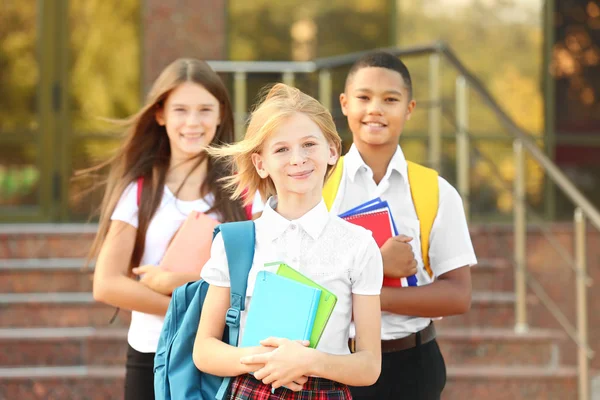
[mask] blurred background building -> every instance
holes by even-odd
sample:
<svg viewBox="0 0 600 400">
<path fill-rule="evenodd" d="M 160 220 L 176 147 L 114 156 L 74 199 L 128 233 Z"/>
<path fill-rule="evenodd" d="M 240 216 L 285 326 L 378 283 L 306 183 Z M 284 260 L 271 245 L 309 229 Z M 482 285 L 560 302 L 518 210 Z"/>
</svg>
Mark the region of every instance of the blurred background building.
<svg viewBox="0 0 600 400">
<path fill-rule="evenodd" d="M 382 47 L 408 47 L 444 40 L 481 81 L 516 123 L 533 135 L 546 152 L 596 204 L 600 205 L 600 116 L 598 100 L 600 85 L 600 4 L 592 0 L 424 0 L 419 2 L 398 0 L 290 0 L 280 1 L 210 0 L 198 1 L 118 0 L 55 1 L 4 0 L 0 11 L 0 221 L 85 221 L 98 204 L 99 193 L 85 194 L 90 181 L 72 181 L 73 172 L 105 160 L 119 140 L 119 132 L 102 118 L 121 118 L 136 112 L 150 83 L 162 68 L 176 57 L 187 56 L 210 60 L 263 61 L 304 61 Z M 514 178 L 511 137 L 507 135 L 489 109 L 474 97 L 469 106 L 469 130 L 476 139 L 478 149 L 493 160 L 506 181 Z M 427 57 L 405 58 L 412 72 L 418 108 L 404 135 L 402 143 L 408 158 L 426 164 L 429 96 L 429 61 Z M 475 159 L 471 169 L 471 211 L 474 217 L 501 218 L 512 212 L 512 200 L 486 162 Z M 442 174 L 454 181 L 454 124 L 455 71 L 442 65 L 440 85 L 443 116 L 441 123 L 443 142 Z M 553 189 L 536 163 L 528 163 L 527 194 L 530 202 L 549 218 L 571 217 L 572 207 Z M 333 70 L 332 110 L 347 146 L 350 140 L 337 100 L 347 67 Z M 248 74 L 247 105 L 253 104 L 259 86 L 281 79 L 281 74 Z M 316 95 L 315 76 L 296 76 L 296 85 Z M 232 74 L 222 75 L 233 91 Z"/>
<path fill-rule="evenodd" d="M 115 309 L 95 302 L 91 294 L 93 268 L 82 268 L 96 225 L 85 224 L 101 202 L 102 190 L 89 191 L 102 177 L 73 179 L 75 172 L 98 164 L 114 153 L 123 133 L 107 120 L 127 117 L 138 110 L 150 85 L 165 66 L 180 56 L 210 60 L 229 88 L 236 111 L 237 136 L 242 135 L 245 117 L 262 86 L 279 80 L 293 84 L 329 105 L 347 150 L 352 141 L 337 100 L 354 53 L 379 48 L 400 48 L 412 75 L 417 108 L 400 141 L 407 158 L 433 167 L 460 190 L 479 262 L 472 270 L 473 299 L 470 313 L 436 321 L 441 347 L 449 369 L 445 399 L 581 399 L 600 399 L 600 358 L 587 359 L 600 351 L 600 291 L 587 289 L 600 279 L 600 73 L 600 0 L 41 0 L 1 0 L 0 5 L 0 399 L 101 399 L 122 397 L 128 314 L 122 310 L 114 325 L 107 325 Z"/>
</svg>

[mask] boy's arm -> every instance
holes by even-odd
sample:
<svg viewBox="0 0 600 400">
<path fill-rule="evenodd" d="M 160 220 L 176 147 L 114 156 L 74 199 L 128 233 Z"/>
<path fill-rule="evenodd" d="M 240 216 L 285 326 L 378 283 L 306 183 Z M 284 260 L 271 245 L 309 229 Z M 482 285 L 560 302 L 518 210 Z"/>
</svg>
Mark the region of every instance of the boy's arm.
<svg viewBox="0 0 600 400">
<path fill-rule="evenodd" d="M 436 218 L 432 227 L 429 243 L 429 254 L 430 264 L 436 277 L 432 284 L 415 287 L 406 287 L 398 288 L 384 287 L 381 292 L 382 310 L 401 315 L 405 315 L 425 317 L 436 317 L 447 316 L 465 313 L 469 310 L 471 301 L 471 282 L 470 265 L 477 264 L 468 228 L 461 197 L 456 190 L 444 178 L 439 178 L 440 199 Z"/>
<path fill-rule="evenodd" d="M 469 266 L 464 266 L 448 272 L 440 276 L 432 284 L 415 287 L 383 287 L 381 294 L 381 310 L 396 314 L 420 317 L 438 317 L 462 314 L 470 310 L 471 298 L 471 275 Z"/>
</svg>

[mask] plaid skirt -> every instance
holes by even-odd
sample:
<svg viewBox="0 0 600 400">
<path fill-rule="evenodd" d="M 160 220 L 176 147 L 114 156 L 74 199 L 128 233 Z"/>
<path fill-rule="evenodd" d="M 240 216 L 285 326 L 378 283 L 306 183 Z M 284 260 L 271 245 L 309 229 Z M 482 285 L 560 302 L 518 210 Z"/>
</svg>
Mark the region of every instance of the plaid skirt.
<svg viewBox="0 0 600 400">
<path fill-rule="evenodd" d="M 237 377 L 232 381 L 226 398 L 232 400 L 351 400 L 352 396 L 347 386 L 327 379 L 310 377 L 309 378 L 302 391 L 295 392 L 284 387 L 276 389 L 274 393 L 271 393 L 272 389 L 271 385 L 266 385 L 249 374 L 245 374 Z"/>
</svg>

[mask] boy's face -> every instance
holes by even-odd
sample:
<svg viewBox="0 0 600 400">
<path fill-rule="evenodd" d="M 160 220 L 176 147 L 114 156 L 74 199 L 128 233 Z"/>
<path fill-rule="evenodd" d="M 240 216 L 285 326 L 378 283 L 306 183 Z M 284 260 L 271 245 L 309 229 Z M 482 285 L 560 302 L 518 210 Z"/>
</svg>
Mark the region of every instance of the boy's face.
<svg viewBox="0 0 600 400">
<path fill-rule="evenodd" d="M 328 142 L 318 125 L 303 113 L 296 113 L 290 117 L 271 133 L 263 145 L 261 153 L 252 154 L 252 161 L 260 177 L 264 179 L 271 177 L 279 197 L 288 197 L 292 195 L 315 195 L 320 198 L 326 172 L 329 165 L 334 165 L 338 157 L 335 147 Z"/>
<path fill-rule="evenodd" d="M 365 67 L 356 71 L 347 84 L 345 92 L 339 96 L 343 114 L 347 117 L 349 127 L 353 135 L 354 143 L 358 146 L 364 145 L 375 146 L 396 146 L 404 127 L 405 122 L 409 119 L 416 104 L 415 100 L 411 100 L 409 92 L 404 83 L 403 77 L 397 72 L 389 69 L 376 67 Z"/>
</svg>

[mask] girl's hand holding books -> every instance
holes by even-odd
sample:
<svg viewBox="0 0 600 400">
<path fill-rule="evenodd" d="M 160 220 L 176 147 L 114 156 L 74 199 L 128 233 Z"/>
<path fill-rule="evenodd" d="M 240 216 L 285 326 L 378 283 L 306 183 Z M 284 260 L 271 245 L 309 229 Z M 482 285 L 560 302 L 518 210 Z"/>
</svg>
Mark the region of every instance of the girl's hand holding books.
<svg viewBox="0 0 600 400">
<path fill-rule="evenodd" d="M 263 367 L 254 372 L 254 377 L 266 384 L 270 385 L 275 389 L 284 386 L 291 390 L 296 391 L 302 390 L 303 386 L 307 381 L 312 361 L 314 350 L 307 347 L 310 341 L 297 341 L 281 338 L 269 338 L 261 341 L 261 345 L 276 348 L 272 352 L 244 357 L 239 361 L 243 364 L 264 364 Z"/>
<path fill-rule="evenodd" d="M 168 296 L 172 294 L 173 287 L 172 280 L 172 273 L 156 266 L 150 265 L 146 265 L 131 269 L 135 275 L 140 276 L 139 282 L 156 292 Z"/>
</svg>

